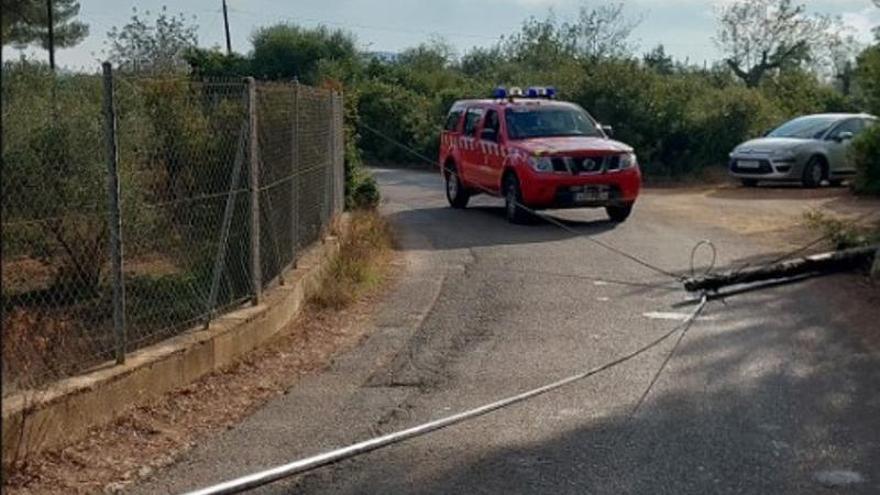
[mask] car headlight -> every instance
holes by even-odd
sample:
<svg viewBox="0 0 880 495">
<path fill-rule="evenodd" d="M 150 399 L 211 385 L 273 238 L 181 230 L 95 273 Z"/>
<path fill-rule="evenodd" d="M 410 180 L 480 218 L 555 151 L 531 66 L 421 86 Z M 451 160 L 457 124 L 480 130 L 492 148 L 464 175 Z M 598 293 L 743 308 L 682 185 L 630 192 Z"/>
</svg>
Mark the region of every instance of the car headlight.
<svg viewBox="0 0 880 495">
<path fill-rule="evenodd" d="M 775 161 L 794 161 L 796 157 L 794 153 L 790 151 L 784 150 L 774 151 L 771 155 L 771 159 Z"/>
<path fill-rule="evenodd" d="M 529 164 L 535 171 L 540 172 L 553 172 L 553 167 L 552 160 L 548 157 L 529 157 Z"/>
<path fill-rule="evenodd" d="M 638 165 L 636 155 L 633 153 L 627 153 L 620 156 L 620 169 L 625 169 L 632 168 Z"/>
</svg>

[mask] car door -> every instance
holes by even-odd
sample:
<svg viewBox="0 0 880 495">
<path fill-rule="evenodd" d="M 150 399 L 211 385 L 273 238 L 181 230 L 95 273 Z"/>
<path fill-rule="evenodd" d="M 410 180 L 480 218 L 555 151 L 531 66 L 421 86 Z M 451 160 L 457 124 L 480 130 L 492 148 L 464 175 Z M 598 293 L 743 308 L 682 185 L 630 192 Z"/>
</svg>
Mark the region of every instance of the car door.
<svg viewBox="0 0 880 495">
<path fill-rule="evenodd" d="M 501 133 L 500 113 L 495 109 L 491 108 L 486 110 L 486 112 L 480 131 L 480 141 L 479 146 L 483 161 L 480 174 L 482 185 L 495 192 L 499 187 L 501 174 L 503 169 L 503 160 L 500 147 Z"/>
<path fill-rule="evenodd" d="M 461 155 L 460 173 L 463 180 L 468 183 L 482 185 L 481 173 L 480 168 L 482 165 L 482 156 L 478 151 L 478 133 L 484 112 L 484 109 L 480 107 L 471 107 L 466 111 L 463 131 L 461 135 L 459 144 L 461 151 Z"/>
<path fill-rule="evenodd" d="M 854 165 L 851 160 L 849 150 L 853 138 L 863 131 L 865 127 L 865 121 L 861 118 L 852 118 L 843 121 L 834 128 L 829 134 L 826 139 L 827 156 L 829 164 L 829 171 L 831 175 L 850 175 L 855 172 Z"/>
</svg>

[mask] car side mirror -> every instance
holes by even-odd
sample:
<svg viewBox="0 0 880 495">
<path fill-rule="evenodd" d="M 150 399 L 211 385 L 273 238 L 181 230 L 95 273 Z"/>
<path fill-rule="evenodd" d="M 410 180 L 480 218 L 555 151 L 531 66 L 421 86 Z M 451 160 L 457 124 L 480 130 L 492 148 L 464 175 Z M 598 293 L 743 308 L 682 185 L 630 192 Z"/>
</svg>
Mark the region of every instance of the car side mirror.
<svg viewBox="0 0 880 495">
<path fill-rule="evenodd" d="M 496 142 L 498 138 L 497 131 L 493 129 L 483 129 L 481 133 L 480 138 L 487 141 Z"/>
<path fill-rule="evenodd" d="M 612 126 L 608 125 L 600 125 L 600 127 L 604 134 L 609 137 L 613 137 L 614 135 L 614 130 Z"/>
<path fill-rule="evenodd" d="M 855 134 L 849 131 L 844 131 L 839 133 L 832 139 L 840 143 L 847 141 L 852 140 Z"/>
</svg>

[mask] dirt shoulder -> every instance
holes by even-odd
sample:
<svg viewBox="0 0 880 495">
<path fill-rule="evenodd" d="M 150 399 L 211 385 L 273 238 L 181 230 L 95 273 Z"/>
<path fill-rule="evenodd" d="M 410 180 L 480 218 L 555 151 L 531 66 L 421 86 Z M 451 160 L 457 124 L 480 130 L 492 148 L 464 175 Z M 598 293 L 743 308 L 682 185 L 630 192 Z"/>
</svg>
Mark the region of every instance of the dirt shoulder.
<svg viewBox="0 0 880 495">
<path fill-rule="evenodd" d="M 370 257 L 370 279 L 343 305 L 327 305 L 316 297 L 298 318 L 272 342 L 248 355 L 230 369 L 210 375 L 190 385 L 170 393 L 155 403 L 134 409 L 109 425 L 93 429 L 85 440 L 58 451 L 50 452 L 31 458 L 11 473 L 4 473 L 3 492 L 12 494 L 116 492 L 122 490 L 164 466 L 169 465 L 201 441 L 236 424 L 273 398 L 283 394 L 305 376 L 319 372 L 331 364 L 335 357 L 354 347 L 367 338 L 374 306 L 401 276 L 404 270 L 399 251 L 386 250 L 382 255 Z"/>
<path fill-rule="evenodd" d="M 867 221 L 880 222 L 880 199 L 855 196 L 846 188 L 833 188 L 805 189 L 795 186 L 782 185 L 751 188 L 728 185 L 709 187 L 647 187 L 641 199 L 643 206 L 667 212 L 681 219 L 722 228 L 753 238 L 763 243 L 783 249 L 795 247 L 817 237 L 817 232 L 807 225 L 805 214 L 811 211 L 818 211 L 832 218 L 851 219 L 868 216 L 873 212 L 877 212 L 876 218 Z"/>
</svg>

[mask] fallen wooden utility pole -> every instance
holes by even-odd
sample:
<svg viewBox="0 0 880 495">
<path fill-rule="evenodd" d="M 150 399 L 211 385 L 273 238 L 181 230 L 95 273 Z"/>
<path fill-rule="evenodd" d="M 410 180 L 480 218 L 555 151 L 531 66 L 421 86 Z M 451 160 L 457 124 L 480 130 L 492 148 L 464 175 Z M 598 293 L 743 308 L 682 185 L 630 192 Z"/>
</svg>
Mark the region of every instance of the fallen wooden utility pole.
<svg viewBox="0 0 880 495">
<path fill-rule="evenodd" d="M 870 267 L 880 249 L 879 245 L 848 249 L 799 258 L 770 265 L 743 269 L 738 271 L 703 275 L 685 280 L 684 285 L 687 290 L 692 292 L 703 291 L 714 291 L 727 286 L 788 278 L 808 274 L 819 274 L 837 272 L 855 269 L 862 267 Z"/>
</svg>

